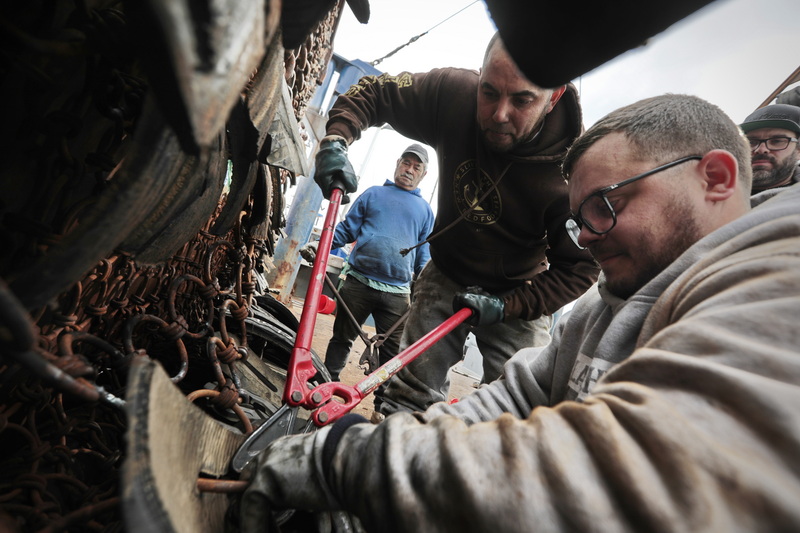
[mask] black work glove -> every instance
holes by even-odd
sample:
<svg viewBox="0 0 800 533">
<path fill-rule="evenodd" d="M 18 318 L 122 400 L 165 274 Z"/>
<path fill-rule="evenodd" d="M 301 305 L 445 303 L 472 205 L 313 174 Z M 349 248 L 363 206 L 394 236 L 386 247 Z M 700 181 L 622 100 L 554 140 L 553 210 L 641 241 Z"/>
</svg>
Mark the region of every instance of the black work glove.
<svg viewBox="0 0 800 533">
<path fill-rule="evenodd" d="M 320 187 L 326 200 L 330 198 L 336 182 L 344 188 L 341 204 L 347 204 L 350 200 L 347 194 L 356 192 L 358 185 L 358 180 L 352 166 L 347 157 L 347 142 L 342 136 L 330 135 L 323 138 L 320 142 L 318 151 L 315 157 L 315 165 L 314 180 Z"/>
<path fill-rule="evenodd" d="M 469 308 L 473 310 L 473 314 L 466 321 L 469 325 L 476 326 L 482 326 L 494 324 L 502 322 L 504 317 L 504 301 L 498 296 L 492 295 L 481 288 L 477 286 L 466 287 L 466 292 L 460 292 L 455 294 L 453 302 L 454 311 L 458 311 L 462 308 Z"/>
<path fill-rule="evenodd" d="M 312 433 L 286 436 L 272 442 L 257 458 L 256 466 L 247 471 L 252 477 L 250 484 L 244 493 L 240 505 L 240 525 L 242 533 L 255 533 L 264 531 L 264 524 L 269 522 L 271 513 L 287 509 L 303 509 L 313 511 L 321 511 L 335 509 L 337 505 L 320 470 L 319 463 L 321 452 L 320 440 L 324 440 L 332 425 Z"/>
</svg>

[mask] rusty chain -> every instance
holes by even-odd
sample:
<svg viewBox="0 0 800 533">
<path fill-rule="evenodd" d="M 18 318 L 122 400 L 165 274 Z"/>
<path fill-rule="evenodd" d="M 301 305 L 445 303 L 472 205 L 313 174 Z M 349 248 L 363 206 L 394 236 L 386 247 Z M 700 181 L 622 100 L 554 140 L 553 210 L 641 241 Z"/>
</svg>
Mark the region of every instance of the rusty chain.
<svg viewBox="0 0 800 533">
<path fill-rule="evenodd" d="M 253 430 L 249 419 L 241 410 L 236 367 L 247 355 L 247 329 L 244 321 L 257 291 L 256 274 L 269 264 L 275 236 L 281 226 L 285 186 L 295 177 L 286 170 L 270 167 L 273 212 L 269 219 L 271 229 L 254 238 L 240 222 L 222 238 L 209 233 L 223 204 L 167 262 L 139 265 L 131 254 L 119 250 L 102 260 L 48 305 L 32 311 L 24 310 L 2 279 L 43 257 L 84 221 L 100 193 L 112 184 L 122 165 L 126 144 L 142 113 L 148 84 L 125 51 L 126 21 L 119 3 L 58 0 L 30 8 L 29 26 L 3 24 L 17 48 L 10 58 L 9 74 L 16 80 L 5 96 L 11 100 L 17 89 L 26 102 L 24 127 L 16 133 L 19 143 L 37 147 L 29 156 L 29 168 L 13 170 L 27 179 L 5 179 L 4 202 L 15 207 L 0 218 L 0 233 L 6 237 L 0 263 L 0 467 L 0 528 L 13 523 L 22 531 L 122 531 L 119 477 L 124 454 L 126 369 L 134 357 L 147 357 L 159 361 L 189 399 L 234 413 L 244 433 Z M 287 71 L 296 117 L 300 118 L 329 60 L 336 20 L 329 16 L 300 48 L 287 53 Z M 206 491 L 241 491 L 241 482 L 202 479 L 197 485 Z M 82 75 L 65 80 L 58 76 L 72 69 Z M 228 333 L 235 323 L 236 335 Z"/>
</svg>

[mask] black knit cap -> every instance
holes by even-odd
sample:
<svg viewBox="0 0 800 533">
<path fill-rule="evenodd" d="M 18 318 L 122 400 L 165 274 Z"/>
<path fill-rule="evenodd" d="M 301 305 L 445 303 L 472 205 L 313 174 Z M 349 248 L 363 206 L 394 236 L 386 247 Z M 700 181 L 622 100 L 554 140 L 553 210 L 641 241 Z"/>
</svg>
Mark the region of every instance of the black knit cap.
<svg viewBox="0 0 800 533">
<path fill-rule="evenodd" d="M 757 110 L 748 116 L 740 126 L 743 132 L 747 133 L 753 130 L 763 128 L 779 128 L 793 131 L 797 134 L 800 134 L 800 107 L 786 104 L 776 104 L 763 107 Z"/>
</svg>

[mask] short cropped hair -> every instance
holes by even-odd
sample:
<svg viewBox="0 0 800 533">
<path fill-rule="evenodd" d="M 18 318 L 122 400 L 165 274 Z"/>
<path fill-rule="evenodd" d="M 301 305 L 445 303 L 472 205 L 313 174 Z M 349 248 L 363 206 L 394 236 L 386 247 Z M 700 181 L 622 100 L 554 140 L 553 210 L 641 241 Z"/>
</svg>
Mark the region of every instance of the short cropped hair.
<svg viewBox="0 0 800 533">
<path fill-rule="evenodd" d="M 501 40 L 499 32 L 495 32 L 486 47 L 482 65 L 485 67 L 489 58 L 490 53 L 495 46 L 499 45 L 504 47 L 502 40 Z"/>
<path fill-rule="evenodd" d="M 667 94 L 645 99 L 613 111 L 597 122 L 575 141 L 569 149 L 562 167 L 564 177 L 568 180 L 576 163 L 594 143 L 611 133 L 622 132 L 641 158 L 665 163 L 672 159 L 690 155 L 703 155 L 712 150 L 721 149 L 730 152 L 736 159 L 739 169 L 739 179 L 745 191 L 750 191 L 752 181 L 751 152 L 749 143 L 737 125 L 718 107 L 696 96 L 676 94 Z"/>
</svg>

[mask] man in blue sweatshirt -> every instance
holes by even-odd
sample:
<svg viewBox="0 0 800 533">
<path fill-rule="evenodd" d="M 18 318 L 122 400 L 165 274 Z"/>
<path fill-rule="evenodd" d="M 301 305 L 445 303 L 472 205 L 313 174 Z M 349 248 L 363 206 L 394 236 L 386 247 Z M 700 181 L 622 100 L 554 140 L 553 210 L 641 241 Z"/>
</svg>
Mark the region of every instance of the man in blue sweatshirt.
<svg viewBox="0 0 800 533">
<path fill-rule="evenodd" d="M 350 269 L 339 293 L 359 325 L 341 310 L 337 313 L 325 358 L 325 364 L 333 379 L 337 380 L 347 361 L 354 339 L 358 336 L 360 328 L 370 314 L 374 316 L 377 334 L 384 334 L 404 315 L 410 304 L 410 285 L 413 277 L 420 272 L 430 257 L 427 243 L 403 255 L 399 251 L 411 248 L 426 239 L 432 230 L 434 217 L 431 207 L 422 197 L 418 186 L 426 174 L 429 159 L 426 149 L 418 144 L 411 144 L 401 155 L 396 164 L 393 181 L 387 179 L 383 186 L 370 187 L 355 200 L 343 221 L 336 226 L 331 249 L 336 249 L 355 241 L 355 245 L 348 259 Z M 379 361 L 381 365 L 398 353 L 400 339 L 403 329 L 402 324 L 388 336 L 379 349 Z M 306 259 L 313 258 L 315 243 L 304 246 L 301 252 Z M 376 394 L 376 403 L 380 403 L 380 389 Z"/>
</svg>

